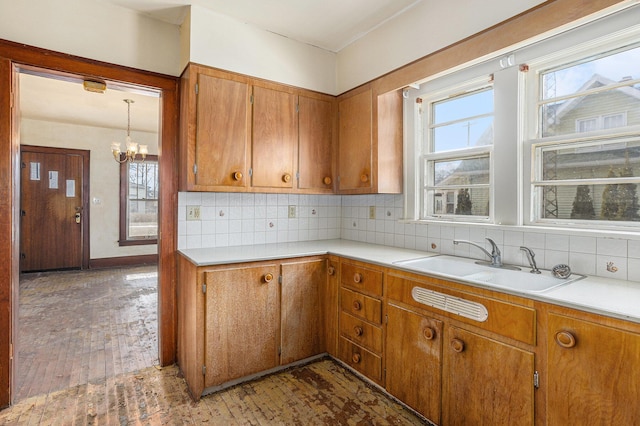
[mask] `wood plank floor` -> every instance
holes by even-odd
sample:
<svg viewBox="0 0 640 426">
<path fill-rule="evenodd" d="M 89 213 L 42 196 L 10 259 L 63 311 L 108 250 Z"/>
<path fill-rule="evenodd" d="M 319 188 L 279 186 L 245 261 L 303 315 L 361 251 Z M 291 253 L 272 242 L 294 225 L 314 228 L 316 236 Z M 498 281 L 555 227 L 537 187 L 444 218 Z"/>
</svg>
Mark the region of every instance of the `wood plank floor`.
<svg viewBox="0 0 640 426">
<path fill-rule="evenodd" d="M 22 274 L 20 278 L 18 337 L 17 382 L 15 401 L 60 390 L 153 366 L 158 363 L 157 316 L 157 266 L 136 267 L 81 271 L 50 272 Z"/>
<path fill-rule="evenodd" d="M 418 425 L 426 424 L 411 412 L 390 399 L 377 389 L 365 383 L 342 366 L 329 358 L 311 364 L 295 368 L 203 397 L 199 402 L 193 402 L 188 395 L 185 383 L 175 366 L 159 369 L 152 367 L 56 392 L 26 399 L 0 413 L 0 424 L 25 425 L 246 425 Z"/>
</svg>

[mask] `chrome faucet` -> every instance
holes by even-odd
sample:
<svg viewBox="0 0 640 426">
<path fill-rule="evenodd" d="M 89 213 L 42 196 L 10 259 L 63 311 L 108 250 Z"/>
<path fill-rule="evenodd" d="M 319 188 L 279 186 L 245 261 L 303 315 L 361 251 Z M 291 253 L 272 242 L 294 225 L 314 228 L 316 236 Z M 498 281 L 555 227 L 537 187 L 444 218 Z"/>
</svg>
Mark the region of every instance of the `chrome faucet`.
<svg viewBox="0 0 640 426">
<path fill-rule="evenodd" d="M 531 268 L 530 273 L 539 274 L 542 272 L 538 269 L 535 259 L 535 254 L 532 250 L 527 247 L 523 246 L 520 246 L 520 250 L 524 251 L 526 255 Z"/>
<path fill-rule="evenodd" d="M 496 243 L 490 238 L 486 238 L 487 242 L 488 240 L 492 247 L 492 252 L 487 251 L 485 248 L 478 244 L 471 241 L 465 240 L 453 240 L 454 245 L 458 245 L 460 243 L 464 243 L 469 244 L 478 248 L 482 250 L 491 260 L 490 266 L 498 268 L 502 268 L 503 266 L 501 258 L 501 253 Z"/>
</svg>

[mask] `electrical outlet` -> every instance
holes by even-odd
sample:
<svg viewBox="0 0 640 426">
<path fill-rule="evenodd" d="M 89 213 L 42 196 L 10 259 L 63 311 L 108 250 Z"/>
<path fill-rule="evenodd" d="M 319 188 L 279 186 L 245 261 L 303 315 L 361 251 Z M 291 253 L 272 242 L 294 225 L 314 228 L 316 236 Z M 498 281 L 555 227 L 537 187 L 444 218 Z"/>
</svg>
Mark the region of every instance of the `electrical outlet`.
<svg viewBox="0 0 640 426">
<path fill-rule="evenodd" d="M 376 214 L 375 207 L 376 206 L 370 206 L 369 209 L 369 219 L 375 219 Z"/>
<path fill-rule="evenodd" d="M 294 205 L 290 205 L 288 208 L 288 218 L 295 218 L 296 216 L 296 206 Z"/>
<path fill-rule="evenodd" d="M 200 206 L 187 206 L 187 220 L 191 221 L 194 220 L 200 220 Z"/>
</svg>

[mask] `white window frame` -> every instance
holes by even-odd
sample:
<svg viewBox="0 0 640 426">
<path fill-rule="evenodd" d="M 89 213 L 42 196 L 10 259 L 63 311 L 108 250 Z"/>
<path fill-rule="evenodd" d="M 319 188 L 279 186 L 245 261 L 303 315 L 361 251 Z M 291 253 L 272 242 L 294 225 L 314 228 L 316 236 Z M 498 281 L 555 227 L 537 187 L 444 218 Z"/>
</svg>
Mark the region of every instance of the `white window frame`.
<svg viewBox="0 0 640 426">
<path fill-rule="evenodd" d="M 523 144 L 525 156 L 523 160 L 525 174 L 530 177 L 524 188 L 524 211 L 528 213 L 524 220 L 524 225 L 583 229 L 596 226 L 600 229 L 629 230 L 637 231 L 638 222 L 622 221 L 565 219 L 543 217 L 543 203 L 540 188 L 545 185 L 542 179 L 542 167 L 541 154 L 543 149 L 556 146 L 560 148 L 564 146 L 585 147 L 599 142 L 606 143 L 640 137 L 640 126 L 604 128 L 604 117 L 623 115 L 625 126 L 627 122 L 626 112 L 617 112 L 609 114 L 584 118 L 595 120 L 597 126 L 593 131 L 580 132 L 578 119 L 575 124 L 575 133 L 556 136 L 541 137 L 541 130 L 539 112 L 540 94 L 540 75 L 548 70 L 565 66 L 591 56 L 608 53 L 630 45 L 640 46 L 640 26 L 636 25 L 564 49 L 560 49 L 549 55 L 540 57 L 528 63 L 529 68 L 526 78 L 526 97 L 525 116 L 523 120 L 525 138 Z M 588 184 L 600 185 L 610 183 L 621 183 L 625 179 L 590 179 L 577 181 L 559 180 L 557 186 L 567 185 Z M 640 186 L 640 179 L 633 181 Z M 624 82 L 628 84 L 634 80 Z"/>
</svg>

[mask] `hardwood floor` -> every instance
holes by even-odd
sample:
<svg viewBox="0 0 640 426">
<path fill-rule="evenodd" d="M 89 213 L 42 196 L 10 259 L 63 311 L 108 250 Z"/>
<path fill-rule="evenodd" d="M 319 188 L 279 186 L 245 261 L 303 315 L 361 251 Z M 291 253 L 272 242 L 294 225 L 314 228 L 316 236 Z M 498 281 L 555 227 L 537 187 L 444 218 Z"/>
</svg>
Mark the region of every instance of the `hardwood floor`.
<svg viewBox="0 0 640 426">
<path fill-rule="evenodd" d="M 31 273 L 20 275 L 20 299 L 16 401 L 84 384 L 153 366 L 158 363 L 157 318 L 157 266 L 136 267 L 81 271 Z"/>
<path fill-rule="evenodd" d="M 25 400 L 0 413 L 0 424 L 23 425 L 96 425 L 100 424 L 115 425 L 306 425 L 415 425 L 427 424 L 411 412 L 387 397 L 377 389 L 369 386 L 333 360 L 328 359 L 295 368 L 203 397 L 199 402 L 193 402 L 188 395 L 185 382 L 180 376 L 176 365 L 159 370 L 153 367 Z"/>
</svg>

